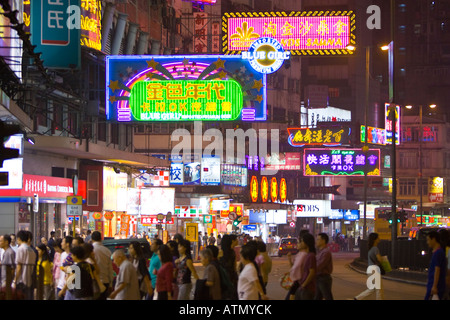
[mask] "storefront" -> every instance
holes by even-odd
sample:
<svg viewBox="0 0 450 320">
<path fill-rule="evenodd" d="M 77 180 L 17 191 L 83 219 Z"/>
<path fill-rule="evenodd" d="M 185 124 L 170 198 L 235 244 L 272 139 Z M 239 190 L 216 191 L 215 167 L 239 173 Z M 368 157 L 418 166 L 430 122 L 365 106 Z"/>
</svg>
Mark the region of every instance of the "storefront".
<svg viewBox="0 0 450 320">
<path fill-rule="evenodd" d="M 16 233 L 20 230 L 28 230 L 32 232 L 34 236 L 34 240 L 39 242 L 41 237 L 49 237 L 50 231 L 55 231 L 57 237 L 61 237 L 73 230 L 73 223 L 66 214 L 66 205 L 67 197 L 74 195 L 73 183 L 72 179 L 23 174 L 21 189 L 0 189 L 0 207 L 2 212 L 10 212 L 10 215 L 1 215 L 5 220 L 4 225 L 8 225 L 10 230 L 4 230 L 10 233 Z M 86 181 L 79 179 L 77 195 L 86 198 Z M 87 224 L 87 217 L 83 216 L 78 219 L 78 225 Z"/>
</svg>

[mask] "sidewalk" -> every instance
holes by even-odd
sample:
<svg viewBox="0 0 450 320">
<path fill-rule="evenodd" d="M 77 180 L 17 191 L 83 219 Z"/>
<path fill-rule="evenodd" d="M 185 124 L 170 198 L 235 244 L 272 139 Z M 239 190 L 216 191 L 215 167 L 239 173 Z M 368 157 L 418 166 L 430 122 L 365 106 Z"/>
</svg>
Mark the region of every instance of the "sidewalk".
<svg viewBox="0 0 450 320">
<path fill-rule="evenodd" d="M 383 279 L 402 282 L 406 283 L 411 284 L 426 286 L 427 282 L 427 278 L 428 276 L 427 272 L 414 271 L 404 270 L 394 270 L 382 276 Z M 356 257 L 349 265 L 350 268 L 357 272 L 365 274 L 368 266 L 367 261 L 361 259 Z"/>
</svg>

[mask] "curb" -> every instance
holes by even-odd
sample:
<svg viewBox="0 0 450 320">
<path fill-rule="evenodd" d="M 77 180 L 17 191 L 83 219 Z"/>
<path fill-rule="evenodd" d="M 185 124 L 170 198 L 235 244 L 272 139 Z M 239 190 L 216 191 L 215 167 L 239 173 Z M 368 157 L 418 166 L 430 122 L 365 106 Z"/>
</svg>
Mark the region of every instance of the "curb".
<svg viewBox="0 0 450 320">
<path fill-rule="evenodd" d="M 388 280 L 400 282 L 414 285 L 425 286 L 426 288 L 427 283 L 421 282 L 420 281 L 408 280 L 395 277 L 391 277 L 384 275 L 383 274 L 382 278 Z M 353 262 L 348 264 L 349 268 L 356 272 L 360 273 L 361 274 L 366 274 L 366 272 L 359 269 L 355 266 L 353 266 Z"/>
</svg>

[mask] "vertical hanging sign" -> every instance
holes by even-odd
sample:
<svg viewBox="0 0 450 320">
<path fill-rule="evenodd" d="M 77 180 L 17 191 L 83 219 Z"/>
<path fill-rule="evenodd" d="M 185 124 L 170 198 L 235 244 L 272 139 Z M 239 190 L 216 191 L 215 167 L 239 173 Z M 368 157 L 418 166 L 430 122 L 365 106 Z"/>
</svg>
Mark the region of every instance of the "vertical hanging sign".
<svg viewBox="0 0 450 320">
<path fill-rule="evenodd" d="M 35 0 L 31 2 L 31 43 L 36 46 L 35 52 L 42 52 L 41 58 L 44 62 L 44 66 L 49 68 L 72 69 L 78 69 L 81 63 L 80 52 L 81 54 L 80 43 L 81 25 L 79 25 L 80 19 L 80 0 Z"/>
</svg>

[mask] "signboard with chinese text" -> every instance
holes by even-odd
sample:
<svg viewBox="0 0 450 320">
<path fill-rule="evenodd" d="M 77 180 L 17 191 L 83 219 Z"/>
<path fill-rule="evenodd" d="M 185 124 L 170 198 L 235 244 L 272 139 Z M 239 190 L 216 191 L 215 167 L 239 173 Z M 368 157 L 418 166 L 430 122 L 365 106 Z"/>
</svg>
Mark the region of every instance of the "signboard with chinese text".
<svg viewBox="0 0 450 320">
<path fill-rule="evenodd" d="M 300 125 L 303 127 L 307 127 L 312 128 L 317 127 L 322 122 L 351 122 L 352 118 L 351 115 L 352 115 L 351 111 L 343 109 L 333 107 L 321 108 L 305 108 L 303 105 L 301 108 L 301 121 Z"/>
<path fill-rule="evenodd" d="M 228 218 L 230 213 L 235 213 L 237 218 L 243 215 L 244 209 L 244 204 L 236 203 L 230 203 L 229 206 L 229 210 L 224 210 L 220 212 L 220 217 L 223 218 Z"/>
<path fill-rule="evenodd" d="M 36 46 L 34 52 L 42 52 L 41 58 L 44 62 L 44 66 L 49 68 L 72 69 L 78 69 L 81 64 L 81 53 L 80 38 L 81 34 L 80 29 L 74 27 L 70 29 L 68 25 L 72 20 L 71 15 L 74 13 L 68 10 L 69 6 L 76 6 L 80 8 L 81 0 L 60 0 L 56 1 L 44 0 L 33 0 L 31 3 L 31 43 Z"/>
<path fill-rule="evenodd" d="M 364 176 L 364 170 L 367 169 L 367 176 L 380 176 L 380 149 L 369 149 L 366 153 L 359 149 L 304 149 L 304 176 Z"/>
<path fill-rule="evenodd" d="M 288 152 L 284 153 L 282 152 L 280 153 L 272 153 L 264 158 L 264 163 L 261 169 L 268 170 L 301 170 L 301 153 Z"/>
<path fill-rule="evenodd" d="M 152 188 L 145 188 L 141 189 L 141 215 L 156 215 L 160 213 L 164 214 L 164 216 L 168 212 L 174 212 L 175 202 L 175 189 L 166 187 L 162 188 L 154 187 Z"/>
<path fill-rule="evenodd" d="M 170 221 L 166 221 L 166 220 L 165 216 L 161 223 L 157 218 L 157 215 L 147 215 L 143 217 L 141 217 L 141 224 L 145 226 L 149 226 L 158 224 L 162 223 L 163 224 L 174 224 L 174 221 L 173 216 Z"/>
<path fill-rule="evenodd" d="M 444 201 L 444 178 L 440 177 L 434 177 L 428 179 L 428 194 L 429 202 L 438 203 L 443 203 Z"/>
<path fill-rule="evenodd" d="M 355 45 L 355 15 L 353 11 L 341 11 L 337 12 L 331 11 L 316 11 L 305 12 L 292 12 L 288 14 L 284 12 L 246 12 L 225 13 L 223 17 L 223 30 L 225 35 L 223 45 L 223 52 L 227 54 L 238 54 L 243 51 L 247 51 L 253 42 L 260 37 L 271 37 L 281 43 L 285 50 L 289 50 L 293 55 L 346 55 L 353 54 L 352 50 L 346 49 L 350 45 Z"/>
<path fill-rule="evenodd" d="M 267 120 L 266 101 L 266 76 L 253 70 L 248 61 L 242 60 L 240 56 L 206 55 L 172 56 L 106 56 L 107 87 L 106 92 L 107 120 L 122 122 L 157 121 L 175 122 L 180 121 L 231 121 L 235 120 L 252 121 L 263 121 Z"/>
<path fill-rule="evenodd" d="M 221 181 L 221 158 L 217 157 L 209 156 L 211 157 L 202 156 L 201 173 L 201 185 L 219 185 Z"/>
<path fill-rule="evenodd" d="M 193 44 L 195 53 L 208 53 L 207 33 L 208 35 L 208 14 L 204 12 L 193 12 L 194 24 L 194 31 Z"/>
<path fill-rule="evenodd" d="M 385 103 L 385 132 L 386 136 L 385 141 L 388 145 L 392 144 L 393 136 L 393 126 L 392 115 L 391 113 L 393 108 L 391 108 L 389 103 Z M 400 106 L 396 106 L 395 109 L 395 124 L 396 122 L 395 135 L 396 145 L 400 145 L 400 131 L 401 125 L 400 120 L 401 118 L 400 113 L 401 111 Z"/>
<path fill-rule="evenodd" d="M 297 147 L 301 147 L 307 145 L 315 145 L 334 146 L 338 146 L 344 144 L 349 144 L 350 140 L 351 128 L 348 126 L 336 126 L 338 127 L 320 128 L 288 128 L 287 130 L 289 135 L 288 137 L 288 141 L 291 146 Z"/>
</svg>

